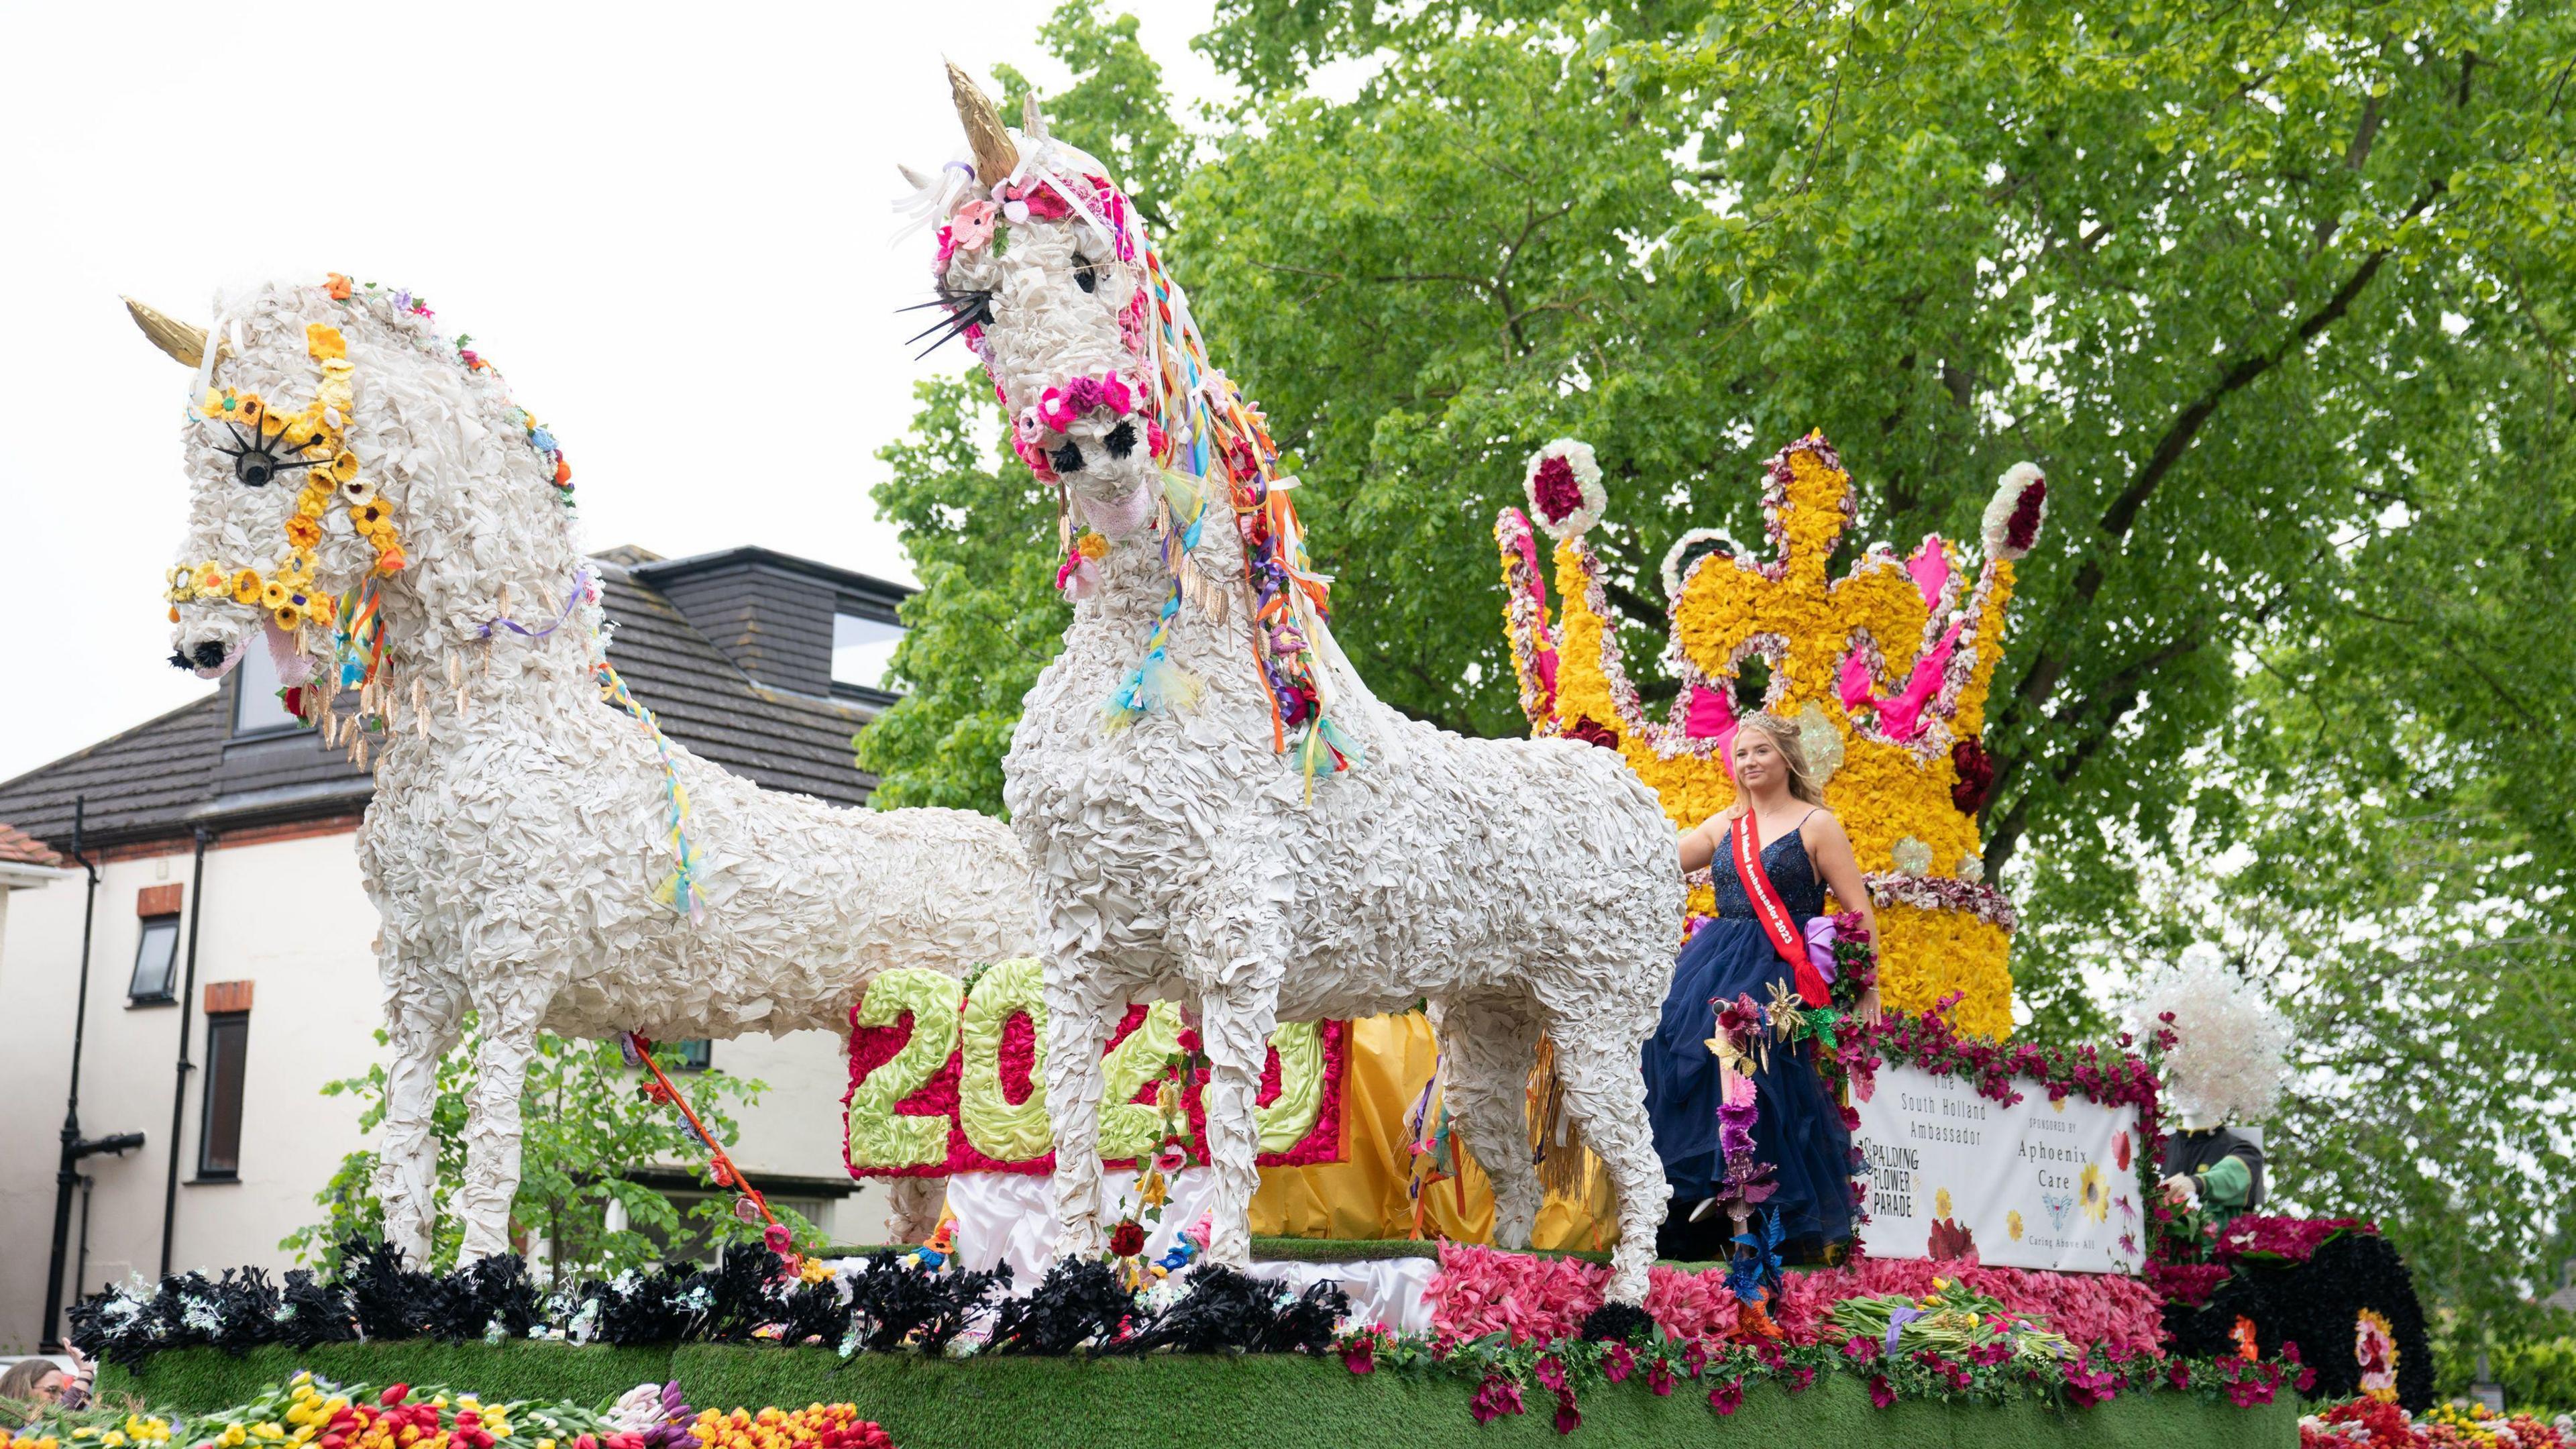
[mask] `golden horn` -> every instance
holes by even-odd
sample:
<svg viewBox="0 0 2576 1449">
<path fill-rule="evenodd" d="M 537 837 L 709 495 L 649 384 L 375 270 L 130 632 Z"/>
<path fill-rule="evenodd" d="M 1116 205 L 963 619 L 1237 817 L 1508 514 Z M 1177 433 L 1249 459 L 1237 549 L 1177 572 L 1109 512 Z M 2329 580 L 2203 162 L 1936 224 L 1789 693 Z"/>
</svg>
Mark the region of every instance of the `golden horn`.
<svg viewBox="0 0 2576 1449">
<path fill-rule="evenodd" d="M 946 64 L 954 102 L 973 153 L 979 181 L 988 187 L 998 185 L 1017 166 L 1017 149 L 1004 126 L 995 103 L 952 61 Z"/>
<path fill-rule="evenodd" d="M 156 347 L 183 365 L 193 369 L 202 363 L 207 334 L 203 329 L 179 321 L 129 296 L 122 299 L 136 325 Z M 231 354 L 229 345 L 218 343 L 218 358 Z"/>
</svg>

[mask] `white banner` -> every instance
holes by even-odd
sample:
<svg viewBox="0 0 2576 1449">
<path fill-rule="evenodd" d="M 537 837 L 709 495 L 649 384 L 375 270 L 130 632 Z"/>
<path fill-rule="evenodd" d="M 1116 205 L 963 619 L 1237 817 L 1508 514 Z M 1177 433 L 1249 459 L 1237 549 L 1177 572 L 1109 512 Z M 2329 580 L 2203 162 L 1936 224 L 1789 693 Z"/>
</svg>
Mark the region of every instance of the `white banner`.
<svg viewBox="0 0 2576 1449">
<path fill-rule="evenodd" d="M 1877 1072 L 1871 1096 L 1857 1104 L 1861 1124 L 1853 1137 L 1868 1166 L 1866 1249 L 1873 1257 L 1950 1259 L 1973 1251 L 1985 1265 L 2069 1271 L 2135 1272 L 2143 1262 L 2145 1229 L 2137 1183 L 2138 1129 L 2136 1107 L 2106 1108 L 2073 1094 L 2053 1102 L 2037 1081 L 2014 1079 L 2022 1100 L 2008 1107 L 1978 1094 L 1971 1078 L 1934 1075 L 1913 1066 L 1893 1066 Z"/>
</svg>

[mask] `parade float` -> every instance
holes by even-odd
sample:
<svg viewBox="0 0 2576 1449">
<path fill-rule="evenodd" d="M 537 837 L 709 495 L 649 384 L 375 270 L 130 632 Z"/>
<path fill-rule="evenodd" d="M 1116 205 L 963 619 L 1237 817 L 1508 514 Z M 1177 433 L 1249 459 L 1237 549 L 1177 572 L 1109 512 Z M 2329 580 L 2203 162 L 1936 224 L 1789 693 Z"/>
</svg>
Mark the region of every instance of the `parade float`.
<svg viewBox="0 0 2576 1449">
<path fill-rule="evenodd" d="M 1527 507 L 1498 520 L 1509 637 L 1535 739 L 1483 749 L 1394 720 L 1342 658 L 1262 416 L 1209 361 L 1178 282 L 1103 168 L 1030 123 L 1012 131 L 959 80 L 972 153 L 922 183 L 914 205 L 937 239 L 942 325 L 979 349 L 1013 418 L 1011 444 L 1067 501 L 1061 577 L 1089 639 L 1014 753 L 1014 796 L 1073 823 L 1002 846 L 1047 883 L 1028 937 L 988 896 L 916 898 L 928 959 L 898 960 L 854 922 L 798 914 L 796 883 L 899 873 L 852 822 L 816 819 L 752 848 L 757 793 L 674 756 L 589 647 L 547 645 L 593 631 L 562 549 L 529 561 L 477 546 L 429 592 L 449 530 L 560 508 L 561 454 L 473 355 L 440 341 L 407 303 L 343 283 L 265 289 L 238 329 L 150 322 L 195 365 L 197 530 L 171 596 L 191 666 L 216 669 L 257 637 L 306 666 L 298 701 L 339 739 L 418 756 L 514 711 L 483 680 L 524 681 L 521 749 L 586 748 L 618 763 L 573 812 L 615 828 L 592 916 L 616 923 L 618 975 L 553 993 L 589 1031 L 765 1029 L 805 1002 L 848 1032 L 849 1088 L 837 1111 L 852 1174 L 907 1184 L 916 1231 L 882 1248 L 800 1255 L 779 1230 L 708 1263 L 545 1281 L 491 1243 L 433 1274 L 397 1243 L 349 1242 L 335 1272 L 185 1274 L 92 1296 L 74 1311 L 108 1410 L 41 1420 L 19 1437 L 68 1443 L 404 1449 L 842 1449 L 958 1445 L 1657 1443 L 1748 1433 L 1838 1444 L 2294 1444 L 2300 1394 L 2359 1396 L 2332 1426 L 2428 1407 L 2422 1324 L 2403 1265 L 2365 1223 L 2201 1222 L 2158 1196 L 2168 1019 L 2119 1044 L 2058 1051 L 2012 1040 L 2011 907 L 1979 861 L 1983 699 L 2046 494 L 2035 468 L 2005 474 L 1971 555 L 1939 538 L 1827 575 L 1851 511 L 1849 478 L 1825 439 L 1797 440 L 1758 479 L 1769 537 L 1758 552 L 1695 529 L 1666 561 L 1674 703 L 1651 715 L 1626 677 L 1586 534 L 1613 505 L 1588 448 L 1560 441 L 1530 459 Z M 1858 1250 L 1792 1267 L 1756 1235 L 1724 1263 L 1651 1262 L 1662 1181 L 1639 1185 L 1630 1097 L 1640 971 L 1620 933 L 1664 913 L 1663 964 L 1709 896 L 1669 861 L 1671 835 L 1730 798 L 1724 741 L 1756 709 L 1797 722 L 1862 861 L 1885 939 L 1820 941 L 1839 971 L 1826 1002 L 1751 1002 L 1734 1049 L 1814 1050 L 1844 1094 L 1860 1153 Z M 1460 801 L 1525 822 L 1528 851 L 1616 861 L 1644 906 L 1570 917 L 1540 898 L 1460 904 L 1436 872 Z M 400 903 L 438 858 L 435 839 L 370 816 L 371 888 L 436 941 L 466 892 Z M 443 483 L 446 407 L 400 409 L 401 447 L 345 381 L 356 366 L 511 423 L 471 431 L 472 490 Z M 1460 964 L 1384 948 L 1390 898 L 1471 943 L 1508 928 L 1518 953 Z M 845 973 L 748 1006 L 766 956 L 821 938 Z M 1136 892 L 1201 819 L 1213 849 L 1144 929 Z M 577 912 L 502 892 L 475 908 L 562 943 Z M 1553 984 L 1546 1012 L 1497 1011 L 1494 973 L 1511 963 Z M 1235 967 L 1258 987 L 1213 1006 L 1193 962 Z M 1096 771 L 1132 813 L 1077 820 Z M 251 440 L 270 469 L 329 481 L 249 487 Z M 1374 818 L 1416 847 L 1349 853 Z M 761 1198 L 701 1132 L 710 1178 Z M 1873 1025 L 1855 995 L 1875 979 L 1891 1011 Z M 697 1017 L 651 1004 L 656 969 Z M 645 1089 L 687 1114 L 687 1097 L 657 1071 Z"/>
</svg>

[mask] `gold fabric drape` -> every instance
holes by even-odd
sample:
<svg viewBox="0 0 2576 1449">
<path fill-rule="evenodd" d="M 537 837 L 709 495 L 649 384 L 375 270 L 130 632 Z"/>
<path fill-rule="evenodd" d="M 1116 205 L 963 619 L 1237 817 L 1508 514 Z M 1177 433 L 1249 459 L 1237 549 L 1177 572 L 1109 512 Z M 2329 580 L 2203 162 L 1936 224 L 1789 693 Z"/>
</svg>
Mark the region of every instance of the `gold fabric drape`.
<svg viewBox="0 0 2576 1449">
<path fill-rule="evenodd" d="M 1342 1161 L 1318 1166 L 1261 1169 L 1261 1186 L 1250 1206 L 1251 1231 L 1260 1235 L 1349 1240 L 1404 1238 L 1414 1233 L 1414 1206 L 1407 1193 L 1412 1157 L 1406 1115 L 1434 1073 L 1438 1055 L 1430 1025 L 1419 1011 L 1356 1020 L 1351 1025 L 1342 1100 Z M 1462 1181 L 1442 1181 L 1425 1187 L 1424 1236 L 1490 1244 L 1494 1210 L 1489 1180 L 1461 1144 Z M 1606 1248 L 1615 1238 L 1615 1222 L 1603 1222 L 1558 1196 L 1548 1196 L 1537 1221 L 1533 1246 L 1545 1250 Z"/>
</svg>

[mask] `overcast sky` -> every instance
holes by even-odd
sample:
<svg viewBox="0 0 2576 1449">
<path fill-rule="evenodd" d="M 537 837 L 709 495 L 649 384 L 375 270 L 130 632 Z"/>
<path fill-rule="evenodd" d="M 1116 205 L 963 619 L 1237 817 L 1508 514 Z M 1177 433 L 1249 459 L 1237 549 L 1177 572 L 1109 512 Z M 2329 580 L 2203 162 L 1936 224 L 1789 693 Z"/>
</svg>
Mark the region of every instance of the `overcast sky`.
<svg viewBox="0 0 2576 1449">
<path fill-rule="evenodd" d="M 939 63 L 950 55 L 987 82 L 995 60 L 1056 81 L 1033 36 L 1055 0 L 715 6 L 440 3 L 398 5 L 18 6 L 0 50 L 0 135 L 10 138 L 10 204 L 0 211 L 0 382 L 13 440 L 0 450 L 0 573 L 16 606 L 7 708 L 0 708 L 0 780 L 183 704 L 211 687 L 169 667 L 162 584 L 183 532 L 179 431 L 187 373 L 148 345 L 121 312 L 123 292 L 202 325 L 216 288 L 268 277 L 318 281 L 329 271 L 412 289 L 503 371 L 515 397 L 548 423 L 572 460 L 588 546 L 634 543 L 671 557 L 755 543 L 909 581 L 896 540 L 866 496 L 883 471 L 872 453 L 906 424 L 913 379 L 967 361 L 955 345 L 916 365 L 895 308 L 928 296 L 925 241 L 892 244 L 898 160 L 928 170 L 960 145 Z M 1186 42 L 1208 23 L 1210 0 L 1121 0 L 1184 100 L 1214 95 L 1219 82 Z"/>
</svg>

